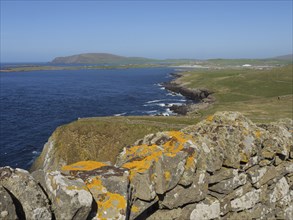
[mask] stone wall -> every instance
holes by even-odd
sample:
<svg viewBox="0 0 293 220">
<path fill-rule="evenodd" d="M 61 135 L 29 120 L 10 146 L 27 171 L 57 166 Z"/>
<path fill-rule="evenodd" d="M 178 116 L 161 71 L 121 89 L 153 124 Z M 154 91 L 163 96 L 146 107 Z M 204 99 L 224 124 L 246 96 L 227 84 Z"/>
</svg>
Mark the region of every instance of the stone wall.
<svg viewBox="0 0 293 220">
<path fill-rule="evenodd" d="M 116 164 L 93 161 L 81 161 L 74 164 L 63 166 L 61 170 L 45 172 L 41 170 L 36 171 L 31 174 L 23 170 L 6 167 L 0 168 L 0 207 L 1 219 L 25 218 L 31 219 L 161 219 L 293 219 L 293 145 L 292 140 L 293 122 L 289 119 L 267 124 L 255 124 L 241 114 L 233 112 L 220 112 L 195 125 L 187 127 L 180 131 L 161 132 L 149 135 L 138 141 L 132 146 L 124 148 L 123 152 L 118 156 Z"/>
</svg>

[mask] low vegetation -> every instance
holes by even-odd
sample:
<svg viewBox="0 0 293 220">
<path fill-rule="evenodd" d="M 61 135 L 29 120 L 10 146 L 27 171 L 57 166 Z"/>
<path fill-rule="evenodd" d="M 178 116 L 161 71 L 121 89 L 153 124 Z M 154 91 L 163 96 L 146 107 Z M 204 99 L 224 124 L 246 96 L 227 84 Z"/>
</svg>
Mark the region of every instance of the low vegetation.
<svg viewBox="0 0 293 220">
<path fill-rule="evenodd" d="M 258 122 L 262 122 L 273 121 L 277 119 L 287 117 L 292 118 L 293 110 L 293 93 L 292 64 L 287 66 L 270 69 L 252 69 L 248 68 L 236 69 L 212 69 L 191 71 L 184 73 L 178 82 L 190 88 L 206 88 L 214 92 L 214 97 L 216 98 L 216 102 L 207 110 L 200 111 L 201 116 L 212 114 L 217 111 L 239 111 L 246 115 L 252 120 Z M 191 115 L 195 115 L 195 113 L 191 113 Z"/>
</svg>

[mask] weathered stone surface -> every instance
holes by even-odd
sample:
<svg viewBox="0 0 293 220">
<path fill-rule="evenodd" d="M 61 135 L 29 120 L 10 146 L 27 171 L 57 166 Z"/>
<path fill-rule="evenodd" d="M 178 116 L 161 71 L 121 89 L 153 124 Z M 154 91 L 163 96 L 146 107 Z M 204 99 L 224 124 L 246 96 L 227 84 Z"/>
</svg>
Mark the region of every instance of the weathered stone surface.
<svg viewBox="0 0 293 220">
<path fill-rule="evenodd" d="M 50 209 L 49 202 L 46 196 L 40 187 L 30 174 L 26 171 L 18 168 L 14 169 L 7 167 L 2 167 L 0 170 L 0 184 L 20 202 L 26 218 L 29 219 L 51 219 L 52 215 Z"/>
<path fill-rule="evenodd" d="M 231 202 L 231 207 L 233 211 L 239 211 L 252 208 L 253 207 L 259 202 L 261 201 L 262 197 L 262 189 L 253 189 L 242 196 L 238 198 L 233 199 Z"/>
<path fill-rule="evenodd" d="M 183 214 L 182 214 L 180 219 L 195 219 L 193 220 L 199 219 L 203 220 L 210 219 L 215 219 L 220 217 L 220 204 L 218 200 L 212 197 L 207 197 L 205 200 L 196 204 L 189 205 L 183 208 L 182 211 Z"/>
<path fill-rule="evenodd" d="M 79 178 L 74 178 L 70 177 L 70 179 L 60 173 L 60 171 L 55 171 L 46 173 L 45 178 L 46 186 L 44 187 L 52 203 L 53 210 L 56 218 L 59 219 L 86 219 L 90 212 L 91 211 L 93 199 L 91 194 L 88 190 L 84 182 Z"/>
<path fill-rule="evenodd" d="M 0 219 L 5 220 L 11 220 L 18 219 L 17 213 L 16 212 L 16 208 L 11 197 L 7 191 L 0 185 Z"/>
<path fill-rule="evenodd" d="M 223 158 L 223 165 L 229 167 L 240 168 L 240 162 L 247 163 L 251 157 L 260 151 L 261 147 L 260 143 L 267 133 L 266 131 L 259 127 L 258 127 L 249 120 L 239 113 L 231 112 L 219 112 L 214 115 L 201 122 L 196 125 L 188 127 L 182 130 L 194 136 L 195 144 L 199 145 L 208 154 L 211 149 L 221 150 L 215 152 L 214 162 L 219 161 Z M 213 172 L 213 168 L 211 166 L 209 171 Z"/>
<path fill-rule="evenodd" d="M 233 177 L 234 175 L 235 177 L 235 170 L 237 174 L 238 171 L 234 169 L 230 169 L 225 167 L 222 167 L 221 169 L 212 175 L 210 176 L 209 180 L 209 184 L 217 183 L 222 181 L 223 180 L 229 179 Z"/>
<path fill-rule="evenodd" d="M 246 178 L 247 178 L 246 174 L 242 173 L 238 174 L 238 170 L 233 170 L 233 178 L 227 179 L 213 185 L 209 187 L 209 190 L 224 194 L 228 194 L 228 193 L 232 192 L 232 190 L 240 186 L 245 184 L 246 182 Z"/>
<path fill-rule="evenodd" d="M 82 178 L 85 182 L 87 187 L 93 196 L 98 208 L 96 214 L 96 218 L 101 219 L 125 219 L 131 198 L 128 194 L 129 179 L 129 172 L 125 169 L 121 168 L 117 168 L 113 166 L 109 166 L 105 164 L 92 161 L 83 161 L 70 165 L 68 165 L 62 168 L 64 171 L 68 171 L 78 177 Z"/>
<path fill-rule="evenodd" d="M 135 202 L 134 200 L 130 210 L 130 214 L 129 219 L 132 220 L 137 218 L 140 219 L 146 219 L 149 214 L 147 210 L 150 210 L 150 212 L 154 211 L 152 209 L 158 210 L 158 197 L 156 197 L 151 201 L 143 201 L 139 199 L 135 199 Z"/>
<path fill-rule="evenodd" d="M 171 191 L 167 192 L 163 200 L 162 202 L 161 200 L 161 205 L 169 209 L 177 208 L 186 204 L 197 202 L 202 200 L 206 197 L 208 190 L 208 180 L 209 176 L 207 172 L 201 171 L 197 171 L 193 182 L 192 185 L 186 188 L 179 185 L 178 185 L 173 189 Z"/>
<path fill-rule="evenodd" d="M 269 196 L 271 204 L 272 203 L 274 203 L 278 201 L 287 195 L 288 195 L 289 191 L 289 186 L 287 182 L 285 177 L 284 177 L 280 179 L 276 184 L 273 191 Z"/>
<path fill-rule="evenodd" d="M 164 210 L 158 210 L 146 219 L 149 220 L 164 220 L 162 219 L 175 220 L 180 219 L 180 217 L 182 214 L 182 210 L 181 208 L 177 208 L 177 209 L 168 210 L 162 209 Z"/>
</svg>

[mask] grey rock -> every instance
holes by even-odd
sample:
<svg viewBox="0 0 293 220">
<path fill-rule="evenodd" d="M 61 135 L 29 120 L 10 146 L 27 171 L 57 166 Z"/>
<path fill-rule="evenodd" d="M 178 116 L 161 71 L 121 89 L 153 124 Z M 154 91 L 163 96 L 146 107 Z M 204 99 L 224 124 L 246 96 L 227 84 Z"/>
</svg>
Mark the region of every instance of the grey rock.
<svg viewBox="0 0 293 220">
<path fill-rule="evenodd" d="M 135 199 L 132 204 L 129 218 L 130 220 L 139 219 L 146 219 L 146 218 L 148 215 L 148 213 L 145 213 L 145 209 L 146 210 L 153 208 L 157 209 L 158 205 L 159 204 L 157 204 L 159 200 L 158 197 L 156 197 L 151 201 L 144 201 L 139 199 Z"/>
<path fill-rule="evenodd" d="M 235 171 L 234 169 L 230 169 L 225 167 L 222 167 L 221 169 L 212 175 L 210 176 L 209 180 L 209 184 L 217 183 L 222 181 L 223 180 L 229 179 L 233 177 L 235 174 L 234 175 Z M 236 171 L 237 173 L 237 170 Z"/>
<path fill-rule="evenodd" d="M 88 190 L 85 184 L 82 180 L 78 178 L 74 178 L 70 177 L 70 179 L 63 175 L 58 171 L 54 171 L 52 172 L 46 173 L 45 178 L 46 186 L 44 187 L 51 201 L 55 216 L 58 219 L 76 219 L 74 220 L 82 219 L 86 219 L 89 214 L 91 210 L 93 201 L 91 193 Z"/>
<path fill-rule="evenodd" d="M 224 194 L 227 194 L 233 191 L 233 189 L 245 184 L 246 182 L 246 178 L 247 178 L 246 174 L 242 173 L 238 174 L 238 170 L 233 170 L 233 177 L 229 179 L 224 180 L 209 187 L 209 190 Z"/>
<path fill-rule="evenodd" d="M 0 186 L 0 219 L 5 220 L 11 220 L 18 219 L 17 212 L 16 214 L 16 209 L 12 199 L 8 192 L 3 188 L 5 187 Z"/>
<path fill-rule="evenodd" d="M 167 209 L 158 210 L 150 216 L 147 218 L 145 219 L 150 220 L 163 220 L 161 219 L 175 220 L 179 219 L 182 214 L 182 209 L 180 208 L 176 208 L 178 209 L 166 210 Z"/>
<path fill-rule="evenodd" d="M 192 219 L 196 220 L 198 219 L 202 220 L 215 219 L 220 218 L 220 204 L 218 200 L 212 197 L 207 197 L 204 201 L 198 202 L 200 203 L 188 205 L 183 208 L 182 209 L 182 214 L 180 219 Z"/>
<path fill-rule="evenodd" d="M 7 167 L 2 167 L 0 170 L 0 184 L 14 196 L 20 203 L 27 219 L 51 219 L 52 216 L 48 199 L 44 193 L 41 188 L 33 178 L 27 171 L 18 168 L 14 169 Z"/>
<path fill-rule="evenodd" d="M 160 204 L 164 207 L 169 208 L 167 209 L 172 209 L 183 206 L 183 205 L 200 201 L 204 199 L 207 195 L 208 191 L 208 182 L 209 174 L 203 171 L 197 171 L 193 182 L 192 185 L 186 188 L 179 185 L 178 185 L 173 189 L 166 193 L 166 194 L 163 200 Z"/>
<path fill-rule="evenodd" d="M 187 154 L 188 156 L 187 152 L 179 152 L 173 157 L 163 155 L 159 158 L 158 162 L 155 163 L 155 167 L 153 175 L 155 175 L 154 181 L 155 183 L 155 190 L 157 194 L 163 194 L 167 191 L 174 188 L 177 185 L 181 178 L 185 169 L 186 160 Z"/>
</svg>

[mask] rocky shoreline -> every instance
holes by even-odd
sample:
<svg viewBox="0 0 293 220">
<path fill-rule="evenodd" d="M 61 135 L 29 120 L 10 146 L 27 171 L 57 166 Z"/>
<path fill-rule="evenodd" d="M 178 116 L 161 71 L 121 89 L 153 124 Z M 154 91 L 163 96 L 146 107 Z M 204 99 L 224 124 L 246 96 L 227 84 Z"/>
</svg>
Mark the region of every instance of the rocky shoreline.
<svg viewBox="0 0 293 220">
<path fill-rule="evenodd" d="M 92 161 L 80 161 L 74 164 L 64 165 L 58 170 L 53 170 L 47 164 L 43 164 L 43 168 L 30 173 L 21 169 L 6 167 L 0 168 L 0 219 L 6 219 L 98 219 L 146 219 L 150 220 L 169 219 L 283 219 L 291 220 L 293 216 L 293 148 L 292 138 L 293 122 L 290 118 L 267 124 L 255 124 L 238 112 L 218 112 L 199 123 L 187 127 L 179 131 L 167 131 L 147 135 L 130 146 L 124 148 L 117 158 L 115 163 Z M 48 154 L 45 163 L 49 163 L 53 159 Z"/>
<path fill-rule="evenodd" d="M 174 105 L 169 109 L 172 111 L 180 115 L 187 115 L 188 113 L 208 108 L 211 104 L 215 102 L 215 98 L 212 96 L 213 92 L 209 90 L 204 88 L 200 89 L 191 89 L 178 82 L 183 74 L 177 73 L 170 74 L 176 78 L 170 82 L 168 82 L 162 83 L 162 86 L 166 89 L 172 92 L 180 94 L 190 101 L 191 102 L 184 105 Z"/>
</svg>

